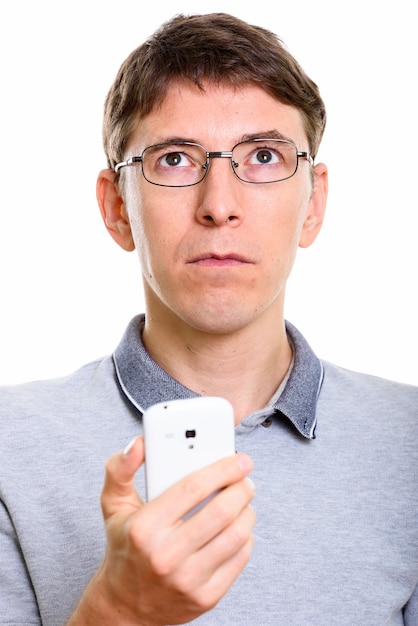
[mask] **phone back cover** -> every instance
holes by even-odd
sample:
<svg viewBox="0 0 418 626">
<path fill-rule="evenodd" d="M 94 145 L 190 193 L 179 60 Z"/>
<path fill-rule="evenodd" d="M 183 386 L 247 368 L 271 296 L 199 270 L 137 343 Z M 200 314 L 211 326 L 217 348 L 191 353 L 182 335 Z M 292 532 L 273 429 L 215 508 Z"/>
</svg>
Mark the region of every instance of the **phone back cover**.
<svg viewBox="0 0 418 626">
<path fill-rule="evenodd" d="M 235 435 L 233 410 L 231 404 L 223 398 L 211 397 L 198 397 L 193 399 L 162 402 L 149 408 L 144 414 L 143 419 L 145 442 L 145 466 L 148 500 L 153 499 L 170 486 L 188 474 L 217 460 L 235 453 Z"/>
</svg>

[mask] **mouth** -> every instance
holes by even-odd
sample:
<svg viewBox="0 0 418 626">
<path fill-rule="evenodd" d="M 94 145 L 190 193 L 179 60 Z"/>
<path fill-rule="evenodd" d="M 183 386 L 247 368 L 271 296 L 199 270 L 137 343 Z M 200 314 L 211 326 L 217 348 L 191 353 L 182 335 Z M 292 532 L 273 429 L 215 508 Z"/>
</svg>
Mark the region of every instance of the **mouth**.
<svg viewBox="0 0 418 626">
<path fill-rule="evenodd" d="M 213 253 L 204 253 L 191 259 L 188 263 L 196 266 L 211 267 L 226 267 L 237 266 L 251 263 L 251 261 L 236 253 L 217 254 Z"/>
</svg>

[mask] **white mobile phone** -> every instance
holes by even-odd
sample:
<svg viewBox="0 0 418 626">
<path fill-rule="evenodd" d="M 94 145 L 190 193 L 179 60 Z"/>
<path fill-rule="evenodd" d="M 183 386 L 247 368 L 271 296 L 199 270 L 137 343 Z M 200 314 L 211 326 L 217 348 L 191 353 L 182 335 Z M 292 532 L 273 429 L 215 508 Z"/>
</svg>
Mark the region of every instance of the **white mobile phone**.
<svg viewBox="0 0 418 626">
<path fill-rule="evenodd" d="M 234 417 L 232 405 L 224 398 L 212 396 L 200 396 L 192 399 L 180 399 L 158 403 L 152 406 L 144 412 L 143 419 L 145 454 L 145 471 L 147 499 L 152 500 L 173 484 L 192 472 L 220 459 L 235 453 L 235 440 Z"/>
</svg>

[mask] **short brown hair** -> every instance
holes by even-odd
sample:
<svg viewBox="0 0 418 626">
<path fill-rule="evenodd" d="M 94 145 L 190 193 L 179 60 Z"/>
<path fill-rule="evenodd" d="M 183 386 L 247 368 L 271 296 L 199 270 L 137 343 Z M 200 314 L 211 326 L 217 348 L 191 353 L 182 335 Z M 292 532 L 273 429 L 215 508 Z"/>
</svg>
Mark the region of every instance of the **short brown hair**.
<svg viewBox="0 0 418 626">
<path fill-rule="evenodd" d="M 172 81 L 178 78 L 188 79 L 201 88 L 204 78 L 217 84 L 226 80 L 232 85 L 256 84 L 281 102 L 295 107 L 301 112 L 312 156 L 316 155 L 325 126 L 326 118 L 325 107 L 315 83 L 309 78 L 278 37 L 270 31 L 258 26 L 251 25 L 234 16 L 223 13 L 214 13 L 199 15 L 178 15 L 164 24 L 146 41 L 131 53 L 121 66 L 105 101 L 103 129 L 103 141 L 109 167 L 113 169 L 117 162 L 122 161 L 127 143 L 138 122 L 162 102 Z"/>
</svg>

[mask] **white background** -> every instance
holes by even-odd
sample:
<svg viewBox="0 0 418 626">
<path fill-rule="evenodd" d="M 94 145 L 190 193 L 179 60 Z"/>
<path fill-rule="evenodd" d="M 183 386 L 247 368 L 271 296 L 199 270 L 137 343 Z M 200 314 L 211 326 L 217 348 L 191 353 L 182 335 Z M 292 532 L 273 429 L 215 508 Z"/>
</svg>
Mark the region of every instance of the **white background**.
<svg viewBox="0 0 418 626">
<path fill-rule="evenodd" d="M 286 316 L 301 329 L 319 356 L 351 368 L 418 385 L 417 280 L 417 177 L 418 131 L 416 95 L 418 48 L 414 3 L 407 0 L 394 2 L 355 0 L 349 3 L 304 0 L 268 3 L 211 0 L 210 4 L 181 0 L 166 4 L 127 0 L 95 2 L 18 1 L 0 4 L 0 168 L 1 184 L 0 255 L 1 307 L 0 340 L 0 384 L 65 374 L 88 361 L 113 350 L 131 316 L 143 309 L 142 287 L 136 255 L 123 252 L 112 242 L 101 221 L 95 198 L 96 173 L 106 165 L 101 146 L 101 119 L 104 98 L 123 59 L 164 21 L 179 12 L 226 11 L 275 31 L 319 86 L 328 109 L 328 126 L 319 157 L 329 165 L 331 186 L 325 227 L 313 247 L 300 252 L 288 290 Z"/>
</svg>

